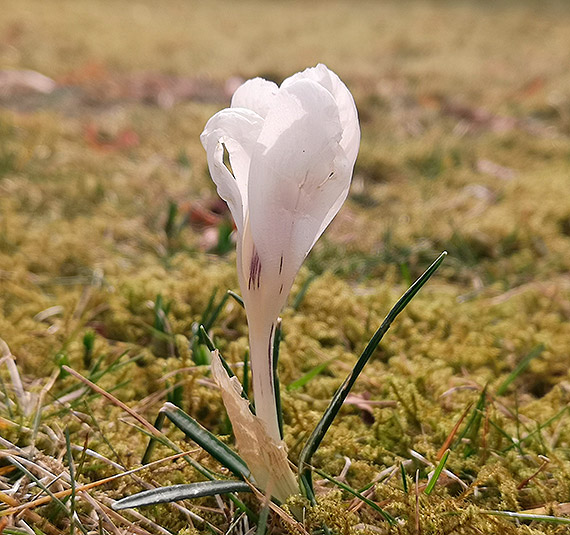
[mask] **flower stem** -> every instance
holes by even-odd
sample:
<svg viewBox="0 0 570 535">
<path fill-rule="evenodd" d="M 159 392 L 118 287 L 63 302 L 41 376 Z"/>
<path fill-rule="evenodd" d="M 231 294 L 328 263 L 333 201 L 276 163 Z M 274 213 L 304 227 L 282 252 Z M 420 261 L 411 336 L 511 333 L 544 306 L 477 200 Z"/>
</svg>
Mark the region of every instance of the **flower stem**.
<svg viewBox="0 0 570 535">
<path fill-rule="evenodd" d="M 278 444 L 281 439 L 277 411 L 273 370 L 273 348 L 276 325 L 276 321 L 256 321 L 250 317 L 249 329 L 250 349 L 250 357 L 256 413 L 265 425 L 268 433 Z"/>
</svg>

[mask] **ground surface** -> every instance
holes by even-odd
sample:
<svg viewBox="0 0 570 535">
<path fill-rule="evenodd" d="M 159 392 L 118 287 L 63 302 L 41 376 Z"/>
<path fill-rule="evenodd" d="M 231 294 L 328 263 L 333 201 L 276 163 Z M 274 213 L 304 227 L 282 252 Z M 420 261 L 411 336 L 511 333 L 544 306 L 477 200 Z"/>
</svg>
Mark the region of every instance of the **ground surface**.
<svg viewBox="0 0 570 535">
<path fill-rule="evenodd" d="M 280 365 L 286 440 L 295 463 L 302 443 L 392 303 L 444 248 L 450 253 L 444 265 L 393 326 L 355 388 L 353 403 L 345 407 L 313 460 L 318 467 L 358 490 L 377 480 L 368 496 L 401 521 L 391 528 L 376 511 L 329 483 L 322 485 L 322 503 L 310 512 L 305 526 L 309 532 L 325 523 L 342 533 L 454 534 L 569 533 L 567 524 L 487 514 L 493 510 L 561 516 L 570 514 L 570 275 L 570 8 L 566 2 L 188 2 L 97 2 L 4 0 L 0 21 L 0 64 L 9 71 L 0 78 L 0 382 L 0 499 L 6 509 L 30 502 L 59 473 L 64 475 L 47 489 L 54 492 L 70 488 L 69 457 L 73 454 L 73 480 L 78 487 L 139 465 L 148 440 L 131 416 L 62 370 L 66 363 L 152 422 L 165 399 L 174 400 L 212 431 L 226 436 L 229 430 L 220 399 L 201 363 L 205 352 L 193 335 L 199 322 L 208 322 L 227 289 L 237 290 L 228 214 L 209 179 L 199 135 L 208 117 L 226 105 L 239 79 L 260 75 L 276 80 L 321 61 L 338 73 L 355 95 L 362 123 L 362 147 L 349 200 L 315 248 L 301 272 L 284 315 Z M 6 533 L 146 533 L 227 531 L 234 514 L 229 502 L 185 502 L 182 508 L 160 506 L 118 516 L 109 509 L 110 501 L 150 486 L 196 481 L 201 477 L 180 459 L 138 473 L 0 519 Z M 247 343 L 245 315 L 231 298 L 211 323 L 211 334 L 227 359 L 239 368 Z M 57 85 L 48 94 L 24 87 L 15 70 L 31 69 L 53 79 Z M 220 468 L 176 430 L 166 427 L 167 436 L 205 465 Z M 421 491 L 444 449 L 451 448 L 445 472 L 430 495 Z M 286 387 L 323 362 L 321 373 L 299 388 Z M 267 529 L 276 534 L 292 528 L 272 513 Z M 243 532 L 256 521 L 242 519 L 229 533 Z M 173 453 L 162 445 L 153 453 L 153 461 Z M 259 502 L 250 496 L 248 506 L 259 512 Z"/>
</svg>

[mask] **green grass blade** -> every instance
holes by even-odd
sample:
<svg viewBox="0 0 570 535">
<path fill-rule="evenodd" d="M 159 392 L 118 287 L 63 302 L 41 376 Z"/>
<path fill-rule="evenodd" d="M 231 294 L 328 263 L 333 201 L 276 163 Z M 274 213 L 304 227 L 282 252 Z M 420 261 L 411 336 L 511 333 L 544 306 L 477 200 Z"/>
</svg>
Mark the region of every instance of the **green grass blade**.
<svg viewBox="0 0 570 535">
<path fill-rule="evenodd" d="M 269 503 L 264 503 L 263 507 L 259 516 L 259 522 L 258 520 L 256 535 L 265 535 L 267 531 L 267 524 L 269 513 Z"/>
<path fill-rule="evenodd" d="M 304 386 L 315 377 L 325 370 L 330 364 L 337 359 L 331 359 L 327 361 L 319 364 L 310 370 L 305 374 L 299 378 L 287 385 L 286 390 L 291 391 L 298 389 Z"/>
<path fill-rule="evenodd" d="M 535 347 L 527 354 L 499 387 L 496 393 L 498 396 L 502 396 L 507 392 L 508 388 L 513 381 L 521 374 L 527 369 L 533 359 L 541 355 L 545 348 L 544 344 L 540 344 Z"/>
<path fill-rule="evenodd" d="M 444 468 L 450 453 L 449 449 L 445 451 L 445 452 L 434 472 L 427 485 L 424 491 L 425 495 L 430 495 L 435 487 L 438 480 Z"/>
<path fill-rule="evenodd" d="M 124 498 L 114 503 L 112 507 L 115 511 L 130 508 L 167 503 L 183 500 L 239 492 L 251 492 L 251 488 L 247 483 L 239 481 L 225 481 L 218 480 L 211 481 L 177 485 L 147 490 Z"/>
<path fill-rule="evenodd" d="M 456 439 L 453 449 L 463 443 L 465 438 L 470 439 L 465 449 L 465 458 L 476 452 L 477 449 L 475 445 L 476 444 L 487 400 L 487 385 L 481 392 L 481 393 L 475 406 L 463 430 Z"/>
<path fill-rule="evenodd" d="M 318 448 L 324 437 L 361 372 L 395 319 L 431 277 L 439 267 L 448 253 L 443 252 L 403 295 L 392 308 L 379 328 L 369 342 L 351 372 L 336 392 L 330 404 L 307 441 L 299 457 L 299 474 L 306 477 L 300 477 L 301 487 L 308 497 L 312 492 L 312 478 L 308 467 L 311 463 L 312 456 Z M 307 483 L 311 485 L 310 490 L 306 485 Z"/>
<path fill-rule="evenodd" d="M 245 462 L 230 448 L 222 442 L 213 434 L 202 426 L 190 416 L 177 407 L 167 402 L 161 410 L 171 422 L 219 462 L 237 476 L 249 479 L 251 479 L 251 474 Z"/>
<path fill-rule="evenodd" d="M 215 299 L 219 288 L 215 288 L 210 296 L 208 303 L 207 303 L 205 311 L 203 312 L 202 319 L 201 323 L 203 324 L 207 321 L 206 320 L 210 315 L 214 307 Z"/>
<path fill-rule="evenodd" d="M 244 303 L 243 298 L 236 293 L 228 289 L 227 294 L 228 295 L 234 299 L 242 308 L 245 308 L 245 304 Z"/>
<path fill-rule="evenodd" d="M 298 310 L 303 300 L 310 285 L 316 278 L 316 274 L 311 274 L 304 283 L 297 295 L 295 297 L 292 304 L 292 308 L 296 311 Z"/>
<path fill-rule="evenodd" d="M 211 329 L 229 298 L 229 296 L 226 292 L 222 298 L 219 303 L 212 311 L 210 315 L 203 323 L 205 329 L 207 330 Z"/>
<path fill-rule="evenodd" d="M 278 376 L 278 367 L 279 351 L 282 331 L 281 327 L 282 323 L 281 318 L 278 318 L 275 327 L 273 346 L 273 378 L 275 397 L 275 403 L 278 421 L 278 426 L 280 434 L 280 438 L 283 439 L 283 418 L 281 402 L 280 383 Z"/>
<path fill-rule="evenodd" d="M 318 469 L 314 468 L 315 472 L 321 476 L 365 503 L 378 513 L 391 525 L 395 525 L 397 520 L 385 511 L 373 501 L 349 486 Z"/>
<path fill-rule="evenodd" d="M 75 476 L 75 468 L 71 449 L 71 445 L 69 433 L 69 429 L 65 428 L 66 455 L 68 463 L 68 467 L 70 479 L 71 491 L 69 507 L 70 535 L 74 535 L 75 531 L 75 522 L 74 518 L 75 514 L 76 487 Z"/>
<path fill-rule="evenodd" d="M 547 427 L 564 415 L 570 408 L 570 406 L 566 405 L 560 411 L 550 418 L 543 423 L 539 425 L 536 429 L 520 439 L 520 443 L 521 445 L 541 432 L 541 430 Z M 503 454 L 507 452 L 511 449 L 520 445 L 514 443 L 502 450 Z"/>
<path fill-rule="evenodd" d="M 536 514 L 512 512 L 511 511 L 489 510 L 480 511 L 481 514 L 506 517 L 524 521 L 537 521 L 563 525 L 570 525 L 570 518 Z"/>
<path fill-rule="evenodd" d="M 151 436 L 147 447 L 142 457 L 141 464 L 144 465 L 148 463 L 151 457 L 155 447 L 158 441 L 155 437 Z M 163 412 L 159 412 L 156 419 L 155 418 L 154 426 L 158 431 L 162 431 L 166 417 Z"/>
<path fill-rule="evenodd" d="M 408 494 L 408 486 L 406 473 L 404 465 L 401 461 L 400 463 L 400 469 L 402 481 L 403 489 L 405 494 Z"/>
<path fill-rule="evenodd" d="M 243 367 L 243 371 L 242 388 L 244 393 L 248 398 L 249 386 L 249 370 L 250 366 L 249 357 L 249 351 L 247 348 L 244 354 Z"/>
</svg>

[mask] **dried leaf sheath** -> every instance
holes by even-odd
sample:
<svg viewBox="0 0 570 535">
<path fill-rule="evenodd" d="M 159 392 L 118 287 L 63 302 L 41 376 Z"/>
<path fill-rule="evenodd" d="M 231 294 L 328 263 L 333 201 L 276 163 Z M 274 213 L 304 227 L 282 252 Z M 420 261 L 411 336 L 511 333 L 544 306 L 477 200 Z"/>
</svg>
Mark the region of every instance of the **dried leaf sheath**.
<svg viewBox="0 0 570 535">
<path fill-rule="evenodd" d="M 258 485 L 264 489 L 271 489 L 272 494 L 279 500 L 284 501 L 292 494 L 297 494 L 299 490 L 296 479 L 288 464 L 286 445 L 283 441 L 275 441 L 267 432 L 264 423 L 256 416 L 251 413 L 248 403 L 241 395 L 242 386 L 236 377 L 229 377 L 221 362 L 217 351 L 213 351 L 212 356 L 212 374 L 222 394 L 223 401 L 233 426 L 239 454 L 246 462 Z"/>
</svg>

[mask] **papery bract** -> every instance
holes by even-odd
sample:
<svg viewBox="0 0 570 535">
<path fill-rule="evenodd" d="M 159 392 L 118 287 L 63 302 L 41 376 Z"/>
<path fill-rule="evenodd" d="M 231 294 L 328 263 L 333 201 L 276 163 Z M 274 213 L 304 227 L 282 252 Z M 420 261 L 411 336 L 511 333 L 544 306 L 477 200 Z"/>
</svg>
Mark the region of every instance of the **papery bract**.
<svg viewBox="0 0 570 535">
<path fill-rule="evenodd" d="M 238 277 L 248 319 L 253 386 L 257 414 L 275 444 L 280 442 L 273 378 L 273 339 L 277 318 L 286 301 L 297 272 L 309 251 L 340 208 L 347 196 L 360 140 L 360 131 L 356 108 L 350 93 L 338 76 L 321 64 L 287 78 L 280 86 L 260 78 L 249 80 L 235 91 L 230 108 L 220 111 L 209 120 L 200 138 L 207 152 L 208 164 L 219 194 L 228 204 L 237 228 L 237 257 Z M 229 167 L 223 162 L 227 152 Z"/>
</svg>

